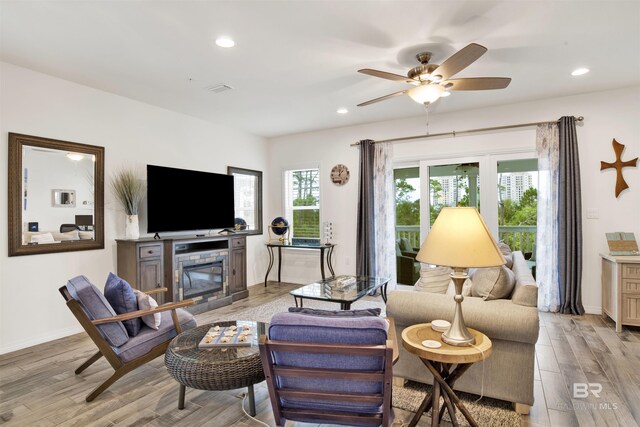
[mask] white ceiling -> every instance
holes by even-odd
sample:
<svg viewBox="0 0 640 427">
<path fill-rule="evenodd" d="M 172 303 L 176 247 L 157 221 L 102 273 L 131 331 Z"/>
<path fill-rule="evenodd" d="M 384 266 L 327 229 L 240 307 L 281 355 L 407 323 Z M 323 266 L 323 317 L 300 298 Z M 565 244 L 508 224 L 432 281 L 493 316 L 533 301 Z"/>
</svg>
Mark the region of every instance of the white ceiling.
<svg viewBox="0 0 640 427">
<path fill-rule="evenodd" d="M 439 63 L 472 41 L 486 46 L 489 51 L 457 77 L 504 76 L 514 78 L 506 90 L 479 92 L 456 92 L 431 106 L 439 113 L 640 84 L 640 1 L 451 1 L 243 1 L 52 1 L 1 1 L 1 60 L 113 93 L 267 137 L 424 114 L 423 107 L 405 96 L 364 107 L 355 107 L 360 102 L 406 88 L 404 84 L 358 74 L 356 69 L 373 68 L 403 74 L 417 64 L 412 55 L 425 49 L 434 52 L 432 62 Z M 236 48 L 222 49 L 213 42 L 219 35 L 230 35 L 236 42 Z M 204 88 L 221 83 L 234 88 L 216 95 Z M 571 70 L 588 66 L 592 72 L 582 77 L 570 77 Z M 350 114 L 335 114 L 338 107 L 348 107 Z"/>
</svg>

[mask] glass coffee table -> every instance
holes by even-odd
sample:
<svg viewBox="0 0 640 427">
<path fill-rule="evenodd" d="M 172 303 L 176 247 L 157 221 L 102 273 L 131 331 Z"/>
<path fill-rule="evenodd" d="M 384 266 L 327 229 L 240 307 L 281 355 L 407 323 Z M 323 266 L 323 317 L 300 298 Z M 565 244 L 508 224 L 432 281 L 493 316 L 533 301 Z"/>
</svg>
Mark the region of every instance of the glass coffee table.
<svg viewBox="0 0 640 427">
<path fill-rule="evenodd" d="M 349 310 L 352 303 L 366 295 L 381 288 L 381 296 L 386 304 L 387 298 L 387 285 L 390 279 L 377 277 L 363 276 L 335 276 L 330 278 L 309 284 L 289 292 L 294 298 L 297 307 L 303 307 L 303 299 L 310 299 L 340 303 L 340 310 Z M 339 279 L 345 279 L 354 277 L 357 281 L 352 285 L 342 288 L 338 288 L 334 286 Z"/>
</svg>

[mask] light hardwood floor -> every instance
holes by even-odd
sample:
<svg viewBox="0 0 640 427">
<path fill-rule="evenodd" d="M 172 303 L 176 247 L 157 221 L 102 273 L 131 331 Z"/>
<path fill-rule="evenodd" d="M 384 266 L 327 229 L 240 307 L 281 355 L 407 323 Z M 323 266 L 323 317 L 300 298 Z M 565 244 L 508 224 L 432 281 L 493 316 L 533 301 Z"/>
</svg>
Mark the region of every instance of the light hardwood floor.
<svg viewBox="0 0 640 427">
<path fill-rule="evenodd" d="M 96 351 L 92 343 L 83 333 L 0 356 L 0 424 L 23 426 L 184 426 L 247 427 L 260 425 L 242 413 L 240 396 L 244 390 L 206 391 L 187 389 L 185 410 L 177 410 L 178 384 L 167 374 L 162 357 L 120 379 L 92 403 L 85 403 L 85 395 L 110 374 L 111 368 L 102 358 L 79 376 L 72 371 Z M 638 426 L 640 422 L 640 328 L 625 328 L 620 336 L 616 334 L 612 322 L 593 315 L 573 316 L 541 313 L 540 337 L 538 342 L 535 387 L 536 402 L 529 415 L 522 417 L 522 426 Z M 259 305 L 285 293 L 299 285 L 270 283 L 269 287 L 257 286 L 251 288 L 249 298 L 226 307 L 196 316 L 199 324 L 232 318 L 238 310 Z M 266 388 L 262 382 L 255 387 L 258 418 L 273 427 L 274 422 Z M 573 383 L 597 383 L 603 387 L 598 399 L 591 393 L 587 399 L 572 398 Z M 396 409 L 396 419 L 408 421 L 414 414 Z M 288 423 L 289 427 L 310 427 L 310 424 Z M 418 426 L 430 425 L 424 416 Z M 599 386 L 592 385 L 592 390 L 597 391 Z"/>
</svg>

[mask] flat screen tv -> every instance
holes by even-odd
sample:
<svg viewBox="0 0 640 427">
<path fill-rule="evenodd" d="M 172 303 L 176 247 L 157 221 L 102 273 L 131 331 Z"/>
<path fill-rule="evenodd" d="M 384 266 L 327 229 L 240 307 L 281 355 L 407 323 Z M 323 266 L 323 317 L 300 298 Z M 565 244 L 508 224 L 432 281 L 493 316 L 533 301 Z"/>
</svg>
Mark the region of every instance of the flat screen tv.
<svg viewBox="0 0 640 427">
<path fill-rule="evenodd" d="M 147 232 L 152 233 L 176 231 L 207 230 L 234 227 L 234 176 L 221 174 L 151 165 L 147 165 L 147 209 L 148 219 Z"/>
</svg>

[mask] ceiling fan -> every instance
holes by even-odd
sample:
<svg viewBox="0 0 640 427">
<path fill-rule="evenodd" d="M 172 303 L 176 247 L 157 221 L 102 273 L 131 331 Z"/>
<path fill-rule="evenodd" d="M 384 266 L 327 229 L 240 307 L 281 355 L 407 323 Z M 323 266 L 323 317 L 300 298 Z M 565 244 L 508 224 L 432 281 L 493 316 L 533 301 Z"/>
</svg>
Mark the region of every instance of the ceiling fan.
<svg viewBox="0 0 640 427">
<path fill-rule="evenodd" d="M 358 104 L 359 107 L 368 105 L 406 94 L 410 96 L 413 100 L 426 106 L 434 102 L 442 96 L 449 96 L 449 90 L 488 90 L 505 88 L 511 83 L 511 78 L 499 77 L 484 77 L 451 79 L 451 77 L 470 65 L 486 52 L 487 48 L 478 44 L 472 43 L 457 52 L 439 65 L 430 63 L 432 52 L 420 52 L 415 56 L 421 64 L 409 70 L 407 76 L 371 69 L 361 69 L 357 72 L 376 77 L 411 84 L 415 87 L 390 94 Z"/>
</svg>

